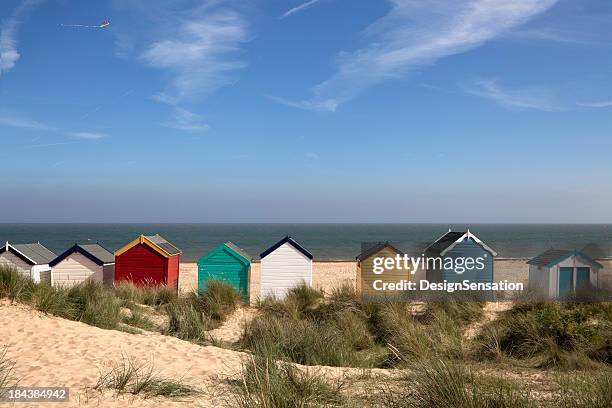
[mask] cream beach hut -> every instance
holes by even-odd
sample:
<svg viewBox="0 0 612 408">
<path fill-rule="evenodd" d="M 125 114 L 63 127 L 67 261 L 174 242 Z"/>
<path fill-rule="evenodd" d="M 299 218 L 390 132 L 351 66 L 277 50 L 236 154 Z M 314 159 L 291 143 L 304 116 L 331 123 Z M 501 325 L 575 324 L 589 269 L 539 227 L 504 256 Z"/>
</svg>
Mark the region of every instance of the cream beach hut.
<svg viewBox="0 0 612 408">
<path fill-rule="evenodd" d="M 87 279 L 91 279 L 108 284 L 112 284 L 114 279 L 115 258 L 113 254 L 99 244 L 95 244 L 75 245 L 53 260 L 50 264 L 52 269 L 51 278 L 51 283 L 56 286 L 65 286 L 69 287 L 81 283 Z"/>
<path fill-rule="evenodd" d="M 261 297 L 264 298 L 271 295 L 283 298 L 289 289 L 298 285 L 305 283 L 310 286 L 312 285 L 312 263 L 313 255 L 294 240 L 290 236 L 286 236 L 261 254 Z"/>
<path fill-rule="evenodd" d="M 582 252 L 571 250 L 564 250 L 550 249 L 531 259 L 527 262 L 529 266 L 529 290 L 537 295 L 548 299 L 561 298 L 576 293 L 583 294 L 596 291 L 599 287 L 599 276 L 603 266 L 598 262 Z"/>
<path fill-rule="evenodd" d="M 35 282 L 50 282 L 50 272 L 51 268 L 49 264 L 52 260 L 56 258 L 56 255 L 40 243 L 22 244 L 11 244 L 7 241 L 4 246 L 0 248 L 0 266 L 7 266 L 16 269 L 21 275 L 29 277 Z"/>
</svg>

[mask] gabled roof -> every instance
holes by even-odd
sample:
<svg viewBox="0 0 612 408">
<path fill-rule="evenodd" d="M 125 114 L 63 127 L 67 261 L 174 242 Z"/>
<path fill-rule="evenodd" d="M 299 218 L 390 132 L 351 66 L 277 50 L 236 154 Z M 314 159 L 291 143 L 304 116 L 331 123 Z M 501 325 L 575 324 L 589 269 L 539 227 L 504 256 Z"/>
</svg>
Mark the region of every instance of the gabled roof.
<svg viewBox="0 0 612 408">
<path fill-rule="evenodd" d="M 182 253 L 177 247 L 164 238 L 158 234 L 149 236 L 141 235 L 137 238 L 115 252 L 115 256 L 119 256 L 137 245 L 142 244 L 146 245 L 154 250 L 166 258 L 173 256 L 178 255 Z"/>
<path fill-rule="evenodd" d="M 252 257 L 243 250 L 230 241 L 220 245 L 211 251 L 207 254 L 201 257 L 198 261 L 198 263 L 203 262 L 218 252 L 224 250 L 229 250 L 230 254 L 239 261 L 245 265 L 249 265 L 252 261 Z"/>
<path fill-rule="evenodd" d="M 282 239 L 266 250 L 260 254 L 260 258 L 262 259 L 277 249 L 281 246 L 286 243 L 290 245 L 300 252 L 308 258 L 312 260 L 313 259 L 313 255 L 294 240 L 288 235 Z"/>
<path fill-rule="evenodd" d="M 494 256 L 498 255 L 494 250 L 485 244 L 477 237 L 468 230 L 464 232 L 460 231 L 451 231 L 449 228 L 449 231 L 443 235 L 425 249 L 428 252 L 433 252 L 443 256 L 457 245 L 467 239 L 471 239 L 484 249 L 489 252 Z"/>
<path fill-rule="evenodd" d="M 5 246 L 0 249 L 0 254 L 8 250 L 18 256 L 30 265 L 42 265 L 47 264 L 57 257 L 55 254 L 39 243 L 23 244 L 11 244 L 6 242 Z"/>
<path fill-rule="evenodd" d="M 356 260 L 362 261 L 368 258 L 382 250 L 386 248 L 390 248 L 395 252 L 402 255 L 402 252 L 388 242 L 379 242 L 367 248 L 363 249 L 361 253 L 356 257 Z"/>
<path fill-rule="evenodd" d="M 250 261 L 252 260 L 252 257 L 245 251 L 230 241 L 229 241 L 225 243 L 225 245 L 244 258 Z"/>
<path fill-rule="evenodd" d="M 96 243 L 97 244 L 83 244 L 85 245 L 76 244 L 50 262 L 49 265 L 53 267 L 69 256 L 74 253 L 79 253 L 86 257 L 98 265 L 114 264 L 115 260 L 114 255 L 101 245 Z"/>
<path fill-rule="evenodd" d="M 603 268 L 603 265 L 602 265 L 587 255 L 581 252 L 573 250 L 568 250 L 550 249 L 529 260 L 527 264 L 539 266 L 551 267 L 572 256 L 577 256 L 583 258 L 587 263 L 596 268 L 599 269 Z"/>
</svg>

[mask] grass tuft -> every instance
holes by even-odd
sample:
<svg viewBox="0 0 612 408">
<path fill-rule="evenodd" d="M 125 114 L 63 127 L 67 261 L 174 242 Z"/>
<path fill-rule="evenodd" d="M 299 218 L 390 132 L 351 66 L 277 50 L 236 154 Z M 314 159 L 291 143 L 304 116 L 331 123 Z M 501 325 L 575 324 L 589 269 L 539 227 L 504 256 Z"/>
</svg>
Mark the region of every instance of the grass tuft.
<svg viewBox="0 0 612 408">
<path fill-rule="evenodd" d="M 94 388 L 95 390 L 110 389 L 115 390 L 118 395 L 126 394 L 141 395 L 145 397 L 162 397 L 175 398 L 192 396 L 201 393 L 198 389 L 182 382 L 158 376 L 155 372 L 152 364 L 143 363 L 139 363 L 124 357 L 120 363 L 114 365 L 112 369 L 107 373 L 101 374 Z"/>
<path fill-rule="evenodd" d="M 340 406 L 345 402 L 341 392 L 342 384 L 330 385 L 325 378 L 315 373 L 299 370 L 291 365 L 277 362 L 269 358 L 250 357 L 243 363 L 242 374 L 242 380 L 232 388 L 232 394 L 229 400 L 230 406 L 245 408 L 257 407 L 276 408 L 295 407 Z"/>
</svg>

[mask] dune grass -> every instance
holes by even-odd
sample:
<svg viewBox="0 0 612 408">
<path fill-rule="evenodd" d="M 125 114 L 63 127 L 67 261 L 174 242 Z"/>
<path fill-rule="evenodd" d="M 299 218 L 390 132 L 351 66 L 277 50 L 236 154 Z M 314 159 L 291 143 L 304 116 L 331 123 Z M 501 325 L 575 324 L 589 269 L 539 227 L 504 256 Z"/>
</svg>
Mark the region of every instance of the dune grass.
<svg viewBox="0 0 612 408">
<path fill-rule="evenodd" d="M 137 362 L 129 358 L 124 357 L 120 362 L 115 364 L 109 372 L 101 374 L 96 384 L 93 388 L 97 390 L 110 389 L 115 391 L 119 395 L 125 394 L 140 395 L 147 397 L 160 397 L 175 398 L 193 396 L 199 394 L 200 390 L 181 381 L 159 376 L 155 371 L 153 364 Z"/>
<path fill-rule="evenodd" d="M 485 326 L 476 340 L 477 344 L 475 351 L 476 357 L 486 359 L 513 358 L 533 367 L 547 368 L 551 367 L 568 369 L 592 367 L 599 363 L 612 364 L 612 321 L 610 320 L 612 304 L 606 302 L 592 303 L 568 302 L 543 302 L 533 301 L 518 303 L 498 319 Z"/>
<path fill-rule="evenodd" d="M 433 360 L 422 360 L 414 365 L 397 379 L 389 380 L 382 384 L 380 395 L 381 406 L 392 408 L 425 408 L 434 407 L 479 408 L 524 408 L 537 406 L 529 391 L 509 381 L 497 378 L 475 376 L 469 369 L 458 363 L 435 359 Z"/>
<path fill-rule="evenodd" d="M 234 385 L 227 400 L 229 406 L 239 408 L 263 407 L 268 408 L 307 407 L 323 407 L 344 406 L 346 401 L 341 391 L 343 383 L 332 384 L 322 376 L 312 372 L 301 371 L 289 364 L 281 363 L 270 357 L 254 357 L 250 356 L 243 364 L 242 371 L 242 379 Z"/>
<path fill-rule="evenodd" d="M 114 284 L 114 290 L 117 297 L 121 299 L 127 304 L 132 303 L 156 307 L 166 305 L 174 301 L 178 298 L 178 294 L 176 290 L 165 285 L 155 284 L 135 285 L 131 282 L 127 281 L 122 281 Z"/>
<path fill-rule="evenodd" d="M 9 360 L 7 356 L 7 351 L 4 347 L 0 352 L 0 400 L 2 400 L 6 395 L 7 390 L 16 386 L 17 386 L 17 380 L 14 374 L 15 362 Z"/>
<path fill-rule="evenodd" d="M 207 344 L 209 339 L 205 332 L 218 327 L 231 313 L 235 311 L 242 302 L 242 297 L 234 287 L 224 282 L 218 281 L 209 281 L 206 290 L 199 296 L 195 293 L 191 293 L 186 296 L 180 297 L 168 303 L 164 308 L 168 316 L 168 326 L 163 330 L 164 334 L 200 344 Z"/>
<path fill-rule="evenodd" d="M 436 356 L 447 358 L 462 358 L 464 354 L 462 343 L 462 325 L 472 321 L 482 315 L 482 304 L 475 302 L 431 303 L 423 315 L 414 315 L 409 303 L 394 301 L 364 302 L 351 286 L 345 286 L 334 290 L 327 298 L 320 292 L 306 285 L 301 285 L 290 290 L 284 299 L 267 298 L 259 303 L 261 314 L 246 325 L 240 345 L 258 355 L 274 354 L 286 360 L 307 365 L 321 365 L 363 367 L 394 367 L 404 362 L 396 357 L 398 353 L 413 359 L 429 358 Z"/>
</svg>

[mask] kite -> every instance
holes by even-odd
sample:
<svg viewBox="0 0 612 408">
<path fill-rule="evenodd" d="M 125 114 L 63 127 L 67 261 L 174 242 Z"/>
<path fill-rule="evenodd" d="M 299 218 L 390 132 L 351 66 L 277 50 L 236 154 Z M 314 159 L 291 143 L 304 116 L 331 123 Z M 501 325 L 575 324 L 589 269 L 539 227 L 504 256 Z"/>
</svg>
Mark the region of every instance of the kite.
<svg viewBox="0 0 612 408">
<path fill-rule="evenodd" d="M 111 25 L 109 21 L 103 21 L 103 22 L 97 25 L 90 25 L 70 24 L 61 24 L 62 27 L 73 27 L 92 28 L 105 28 Z"/>
</svg>

